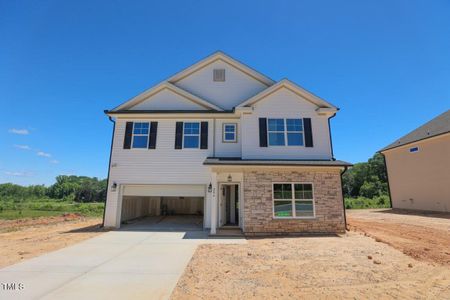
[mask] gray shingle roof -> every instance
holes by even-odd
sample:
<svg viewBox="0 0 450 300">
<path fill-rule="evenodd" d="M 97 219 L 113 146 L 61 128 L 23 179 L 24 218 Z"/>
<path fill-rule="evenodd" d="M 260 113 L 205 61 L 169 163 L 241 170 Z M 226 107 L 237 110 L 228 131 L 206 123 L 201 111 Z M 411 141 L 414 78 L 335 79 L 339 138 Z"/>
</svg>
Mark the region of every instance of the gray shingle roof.
<svg viewBox="0 0 450 300">
<path fill-rule="evenodd" d="M 298 160 L 266 159 L 251 159 L 215 157 L 208 157 L 203 164 L 206 165 L 225 165 L 248 166 L 325 166 L 335 166 L 337 167 L 352 166 L 352 164 L 344 161 L 336 160 Z"/>
<path fill-rule="evenodd" d="M 443 134 L 450 132 L 450 109 L 430 121 L 397 140 L 389 145 L 380 150 L 380 152 L 395 148 L 401 146 L 422 140 Z"/>
</svg>

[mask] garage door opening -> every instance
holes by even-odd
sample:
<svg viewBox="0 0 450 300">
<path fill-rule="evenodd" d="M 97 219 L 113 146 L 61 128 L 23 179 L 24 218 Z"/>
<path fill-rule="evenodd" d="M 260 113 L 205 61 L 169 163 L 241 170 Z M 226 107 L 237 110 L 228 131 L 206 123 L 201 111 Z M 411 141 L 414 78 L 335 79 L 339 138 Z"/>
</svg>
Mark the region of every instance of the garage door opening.
<svg viewBox="0 0 450 300">
<path fill-rule="evenodd" d="M 179 228 L 196 229 L 203 229 L 204 201 L 204 197 L 170 197 L 166 196 L 162 197 L 148 196 L 123 196 L 122 202 L 121 221 L 122 224 L 137 224 L 141 226 L 160 227 L 166 226 L 171 229 Z"/>
</svg>

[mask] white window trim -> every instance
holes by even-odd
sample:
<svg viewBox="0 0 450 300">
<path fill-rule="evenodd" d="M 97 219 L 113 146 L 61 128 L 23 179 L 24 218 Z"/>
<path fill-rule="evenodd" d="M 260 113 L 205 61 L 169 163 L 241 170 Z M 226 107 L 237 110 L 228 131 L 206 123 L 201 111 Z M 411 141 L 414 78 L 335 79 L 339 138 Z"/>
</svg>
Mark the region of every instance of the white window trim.
<svg viewBox="0 0 450 300">
<path fill-rule="evenodd" d="M 190 150 L 189 149 L 195 150 L 196 149 L 200 149 L 200 145 L 201 141 L 200 139 L 201 135 L 201 126 L 200 122 L 194 121 L 191 121 L 187 122 L 183 122 L 182 146 L 182 149 Z M 184 145 L 185 140 L 185 136 L 197 136 L 198 138 L 198 146 L 194 148 L 194 147 L 185 148 Z M 186 123 L 197 123 L 199 127 L 199 133 L 197 134 L 185 134 L 185 129 Z"/>
<path fill-rule="evenodd" d="M 283 220 L 294 219 L 314 219 L 316 218 L 315 209 L 315 195 L 314 184 L 311 182 L 272 182 L 272 207 L 273 219 L 279 219 Z M 274 206 L 275 201 L 288 201 L 288 199 L 274 199 L 274 185 L 277 184 L 291 184 L 292 192 L 292 197 L 291 201 L 292 209 L 293 216 L 289 217 L 283 217 L 275 216 L 275 204 Z M 295 216 L 296 212 L 295 207 L 295 201 L 308 201 L 311 199 L 295 199 L 295 195 L 294 186 L 296 184 L 311 184 L 312 188 L 312 194 L 313 198 L 311 200 L 313 204 L 313 216 L 307 216 L 299 217 Z"/>
<path fill-rule="evenodd" d="M 237 133 L 237 123 L 223 123 L 222 128 L 222 142 L 225 143 L 237 143 L 237 138 L 238 140 Z M 227 140 L 225 137 L 225 126 L 231 126 L 229 125 L 234 126 L 234 140 Z"/>
<path fill-rule="evenodd" d="M 267 118 L 267 143 L 268 147 L 305 147 L 305 138 L 304 127 L 303 118 L 294 118 L 296 117 L 291 118 L 271 117 L 272 118 Z M 284 131 L 269 131 L 269 119 L 283 119 L 284 121 Z M 284 133 L 284 145 L 270 145 L 269 133 Z M 288 131 L 287 128 L 287 119 L 299 119 L 301 122 L 303 131 Z M 288 145 L 288 133 L 302 133 L 302 139 L 303 145 Z"/>
<path fill-rule="evenodd" d="M 150 141 L 150 132 L 151 122 L 147 121 L 133 121 L 132 136 L 131 145 L 130 149 L 137 150 L 148 150 L 148 146 Z M 134 134 L 134 128 L 136 123 L 148 123 L 148 134 Z M 137 136 L 147 136 L 147 143 L 146 147 L 142 148 L 138 148 L 133 146 L 134 144 L 134 137 Z"/>
</svg>

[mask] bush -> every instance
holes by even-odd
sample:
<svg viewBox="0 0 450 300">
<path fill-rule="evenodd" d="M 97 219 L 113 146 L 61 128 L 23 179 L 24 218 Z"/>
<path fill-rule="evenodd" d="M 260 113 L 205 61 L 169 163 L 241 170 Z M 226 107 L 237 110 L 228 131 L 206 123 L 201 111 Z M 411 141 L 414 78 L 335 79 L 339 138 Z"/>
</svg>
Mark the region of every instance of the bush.
<svg viewBox="0 0 450 300">
<path fill-rule="evenodd" d="M 350 198 L 345 198 L 345 208 L 348 209 L 356 209 L 377 208 L 389 208 L 390 206 L 390 201 L 388 196 L 386 195 L 380 195 L 382 196 L 377 196 L 372 199 L 364 197 Z"/>
</svg>

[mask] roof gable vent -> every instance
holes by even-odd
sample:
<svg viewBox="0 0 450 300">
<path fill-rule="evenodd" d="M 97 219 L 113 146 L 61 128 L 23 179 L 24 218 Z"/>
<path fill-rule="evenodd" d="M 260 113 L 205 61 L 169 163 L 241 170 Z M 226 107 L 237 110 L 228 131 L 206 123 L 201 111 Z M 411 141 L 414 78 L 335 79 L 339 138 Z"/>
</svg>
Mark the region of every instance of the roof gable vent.
<svg viewBox="0 0 450 300">
<path fill-rule="evenodd" d="M 213 72 L 213 81 L 216 82 L 224 82 L 225 80 L 225 69 L 214 69 Z"/>
</svg>

